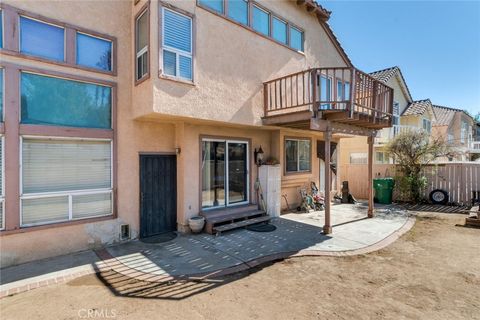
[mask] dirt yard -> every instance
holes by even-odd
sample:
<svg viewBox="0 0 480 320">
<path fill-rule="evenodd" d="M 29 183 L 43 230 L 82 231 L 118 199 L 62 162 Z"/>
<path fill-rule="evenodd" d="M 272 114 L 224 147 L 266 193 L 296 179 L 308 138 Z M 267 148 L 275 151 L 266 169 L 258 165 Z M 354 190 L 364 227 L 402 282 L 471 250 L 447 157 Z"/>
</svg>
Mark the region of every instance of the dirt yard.
<svg viewBox="0 0 480 320">
<path fill-rule="evenodd" d="M 464 221 L 465 215 L 422 213 L 415 227 L 395 243 L 387 248 L 378 252 L 360 256 L 340 258 L 319 257 L 289 259 L 257 269 L 208 282 L 171 283 L 162 285 L 131 281 L 118 274 L 103 274 L 99 277 L 92 275 L 77 279 L 65 284 L 48 287 L 5 298 L 0 300 L 1 319 L 180 319 L 395 319 L 480 319 L 480 230 L 454 226 Z"/>
</svg>

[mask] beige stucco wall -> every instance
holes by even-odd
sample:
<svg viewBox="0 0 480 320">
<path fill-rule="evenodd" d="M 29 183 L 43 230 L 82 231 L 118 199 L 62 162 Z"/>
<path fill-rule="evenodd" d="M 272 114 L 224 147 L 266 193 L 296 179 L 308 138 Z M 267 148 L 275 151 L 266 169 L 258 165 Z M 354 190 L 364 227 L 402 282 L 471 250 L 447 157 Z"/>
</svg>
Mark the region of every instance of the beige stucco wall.
<svg viewBox="0 0 480 320">
<path fill-rule="evenodd" d="M 0 236 L 1 266 L 5 266 L 97 247 L 118 242 L 121 224 L 130 224 L 133 239 L 139 235 L 139 153 L 174 153 L 177 146 L 182 150 L 177 159 L 178 206 L 177 219 L 180 229 L 184 229 L 188 218 L 199 213 L 200 207 L 199 145 L 201 135 L 244 138 L 251 139 L 250 155 L 253 159 L 253 149 L 261 145 L 267 155 L 276 156 L 283 163 L 283 141 L 285 136 L 311 137 L 312 141 L 312 173 L 282 176 L 283 193 L 287 195 L 291 205 L 299 202 L 298 187 L 313 180 L 319 185 L 319 163 L 316 154 L 316 139 L 322 139 L 321 133 L 316 133 L 260 127 L 263 111 L 262 82 L 282 75 L 316 66 L 344 66 L 344 63 L 314 16 L 308 15 L 305 9 L 287 1 L 258 1 L 306 30 L 305 54 L 299 54 L 229 22 L 195 6 L 195 0 L 169 2 L 195 15 L 197 30 L 196 36 L 195 85 L 182 84 L 158 78 L 158 1 L 150 1 L 150 79 L 133 88 L 133 17 L 146 1 L 133 6 L 131 1 L 87 1 L 5 1 L 4 3 L 51 18 L 117 37 L 117 77 L 9 56 L 1 56 L 3 61 L 102 80 L 111 81 L 117 83 L 117 188 L 117 218 L 100 222 L 93 222 Z M 250 184 L 251 200 L 255 199 L 253 187 L 257 172 L 251 164 L 252 174 Z M 202 118 L 217 122 L 201 122 Z"/>
<path fill-rule="evenodd" d="M 317 66 L 347 66 L 314 15 L 308 14 L 304 7 L 296 5 L 294 1 L 257 1 L 261 4 L 305 30 L 305 54 L 295 52 L 240 26 L 197 6 L 195 0 L 181 1 L 167 0 L 167 2 L 194 15 L 195 27 L 194 85 L 183 84 L 158 77 L 160 56 L 158 52 L 158 1 L 151 1 L 151 66 L 152 79 L 153 87 L 153 105 L 148 101 L 150 97 L 134 94 L 135 111 L 134 116 L 139 117 L 155 112 L 157 113 L 228 122 L 260 125 L 263 114 L 263 104 L 262 83 L 271 79 Z"/>
</svg>

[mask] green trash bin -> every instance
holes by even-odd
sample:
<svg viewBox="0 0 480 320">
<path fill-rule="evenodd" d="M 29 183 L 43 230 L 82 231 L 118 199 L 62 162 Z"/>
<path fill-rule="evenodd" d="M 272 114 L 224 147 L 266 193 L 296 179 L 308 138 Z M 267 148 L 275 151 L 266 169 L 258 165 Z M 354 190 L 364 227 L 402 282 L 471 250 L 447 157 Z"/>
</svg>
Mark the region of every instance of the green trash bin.
<svg viewBox="0 0 480 320">
<path fill-rule="evenodd" d="M 392 198 L 394 185 L 394 181 L 393 178 L 381 178 L 377 179 L 373 179 L 373 187 L 375 191 L 375 201 L 382 204 L 391 204 L 392 202 Z"/>
</svg>

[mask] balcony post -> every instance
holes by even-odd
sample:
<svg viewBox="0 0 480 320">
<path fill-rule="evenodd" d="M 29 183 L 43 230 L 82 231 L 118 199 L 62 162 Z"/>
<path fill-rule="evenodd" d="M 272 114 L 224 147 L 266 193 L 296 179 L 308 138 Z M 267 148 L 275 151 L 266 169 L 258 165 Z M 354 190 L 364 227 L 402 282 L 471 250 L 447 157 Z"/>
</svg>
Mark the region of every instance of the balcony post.
<svg viewBox="0 0 480 320">
<path fill-rule="evenodd" d="M 265 82 L 263 85 L 264 93 L 264 115 L 265 117 L 268 116 L 268 86 Z"/>
<path fill-rule="evenodd" d="M 350 84 L 350 103 L 349 108 L 350 108 L 349 112 L 350 114 L 350 118 L 353 118 L 354 112 L 355 95 L 356 91 L 355 92 L 356 78 L 356 70 L 353 68 L 351 68 L 350 71 L 350 75 L 351 79 Z"/>
<path fill-rule="evenodd" d="M 373 216 L 374 203 L 373 202 L 373 160 L 374 138 L 374 134 L 372 133 L 368 138 L 368 218 L 372 218 Z"/>
<path fill-rule="evenodd" d="M 318 107 L 316 107 L 317 91 L 317 69 L 313 69 L 311 73 L 312 81 L 312 87 L 313 85 L 312 92 L 312 110 L 314 114 L 314 118 L 317 118 L 318 114 Z"/>
<path fill-rule="evenodd" d="M 324 197 L 325 207 L 325 223 L 323 229 L 323 234 L 331 234 L 332 230 L 330 212 L 331 207 L 330 198 L 331 189 L 330 160 L 331 139 L 332 135 L 330 127 L 329 126 L 325 132 L 324 131 L 325 149 L 325 193 Z"/>
</svg>

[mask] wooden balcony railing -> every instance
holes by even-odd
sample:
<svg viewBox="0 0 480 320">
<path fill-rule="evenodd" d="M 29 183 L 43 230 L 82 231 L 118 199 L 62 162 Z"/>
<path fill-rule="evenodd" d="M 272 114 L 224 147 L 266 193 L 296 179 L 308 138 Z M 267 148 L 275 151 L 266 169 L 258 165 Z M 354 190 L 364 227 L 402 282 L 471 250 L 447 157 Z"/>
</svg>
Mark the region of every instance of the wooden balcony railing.
<svg viewBox="0 0 480 320">
<path fill-rule="evenodd" d="M 340 67 L 338 68 L 315 68 L 281 77 L 264 83 L 264 113 L 266 118 L 275 116 L 304 111 L 310 111 L 314 117 L 330 118 L 335 121 L 344 122 L 349 122 L 366 126 L 376 127 L 386 127 L 391 126 L 393 106 L 393 89 L 387 86 L 369 75 L 354 68 Z M 336 112 L 337 116 L 330 116 Z"/>
</svg>

